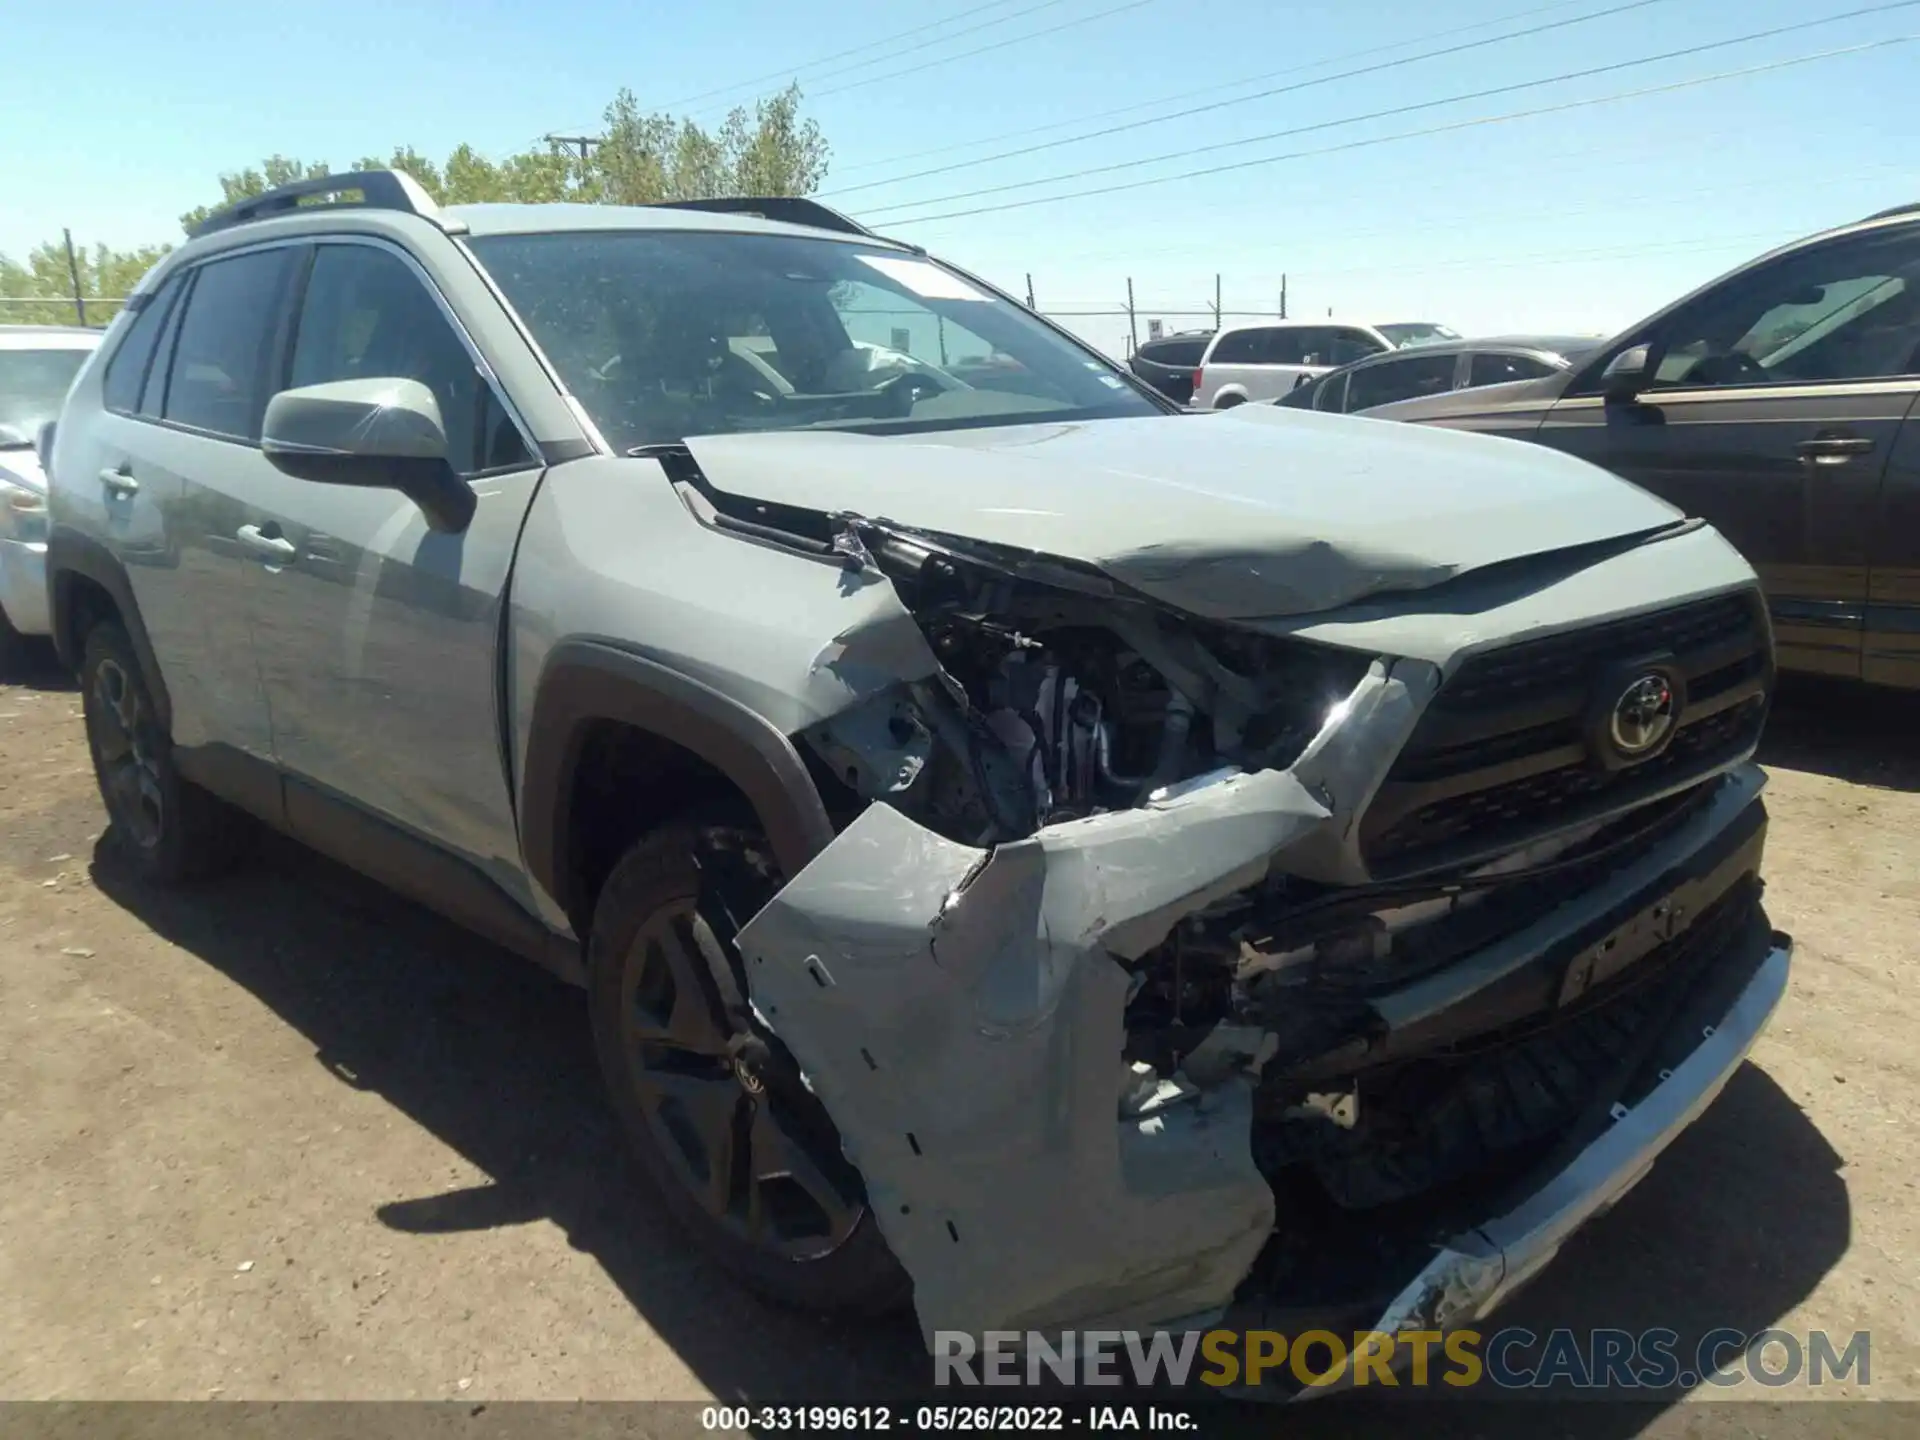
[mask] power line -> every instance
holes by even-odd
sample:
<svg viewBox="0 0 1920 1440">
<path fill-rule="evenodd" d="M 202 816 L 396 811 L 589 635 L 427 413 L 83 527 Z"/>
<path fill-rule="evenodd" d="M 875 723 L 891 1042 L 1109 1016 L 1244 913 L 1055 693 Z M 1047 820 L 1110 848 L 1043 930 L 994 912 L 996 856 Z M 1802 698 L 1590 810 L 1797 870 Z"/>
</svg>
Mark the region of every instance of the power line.
<svg viewBox="0 0 1920 1440">
<path fill-rule="evenodd" d="M 864 162 L 843 168 L 840 173 L 855 173 L 891 165 L 938 156 L 1016 138 L 1026 138 L 1095 120 L 1136 113 L 1204 95 L 1214 95 L 1246 85 L 1259 83 L 1347 61 L 1487 28 L 1494 25 L 1565 9 L 1586 0 L 1556 0 L 1552 3 L 1466 25 L 1428 33 L 1391 43 L 1333 55 L 1315 61 L 1161 97 L 1087 115 L 914 152 Z"/>
<path fill-rule="evenodd" d="M 1200 250 L 1213 257 L 1242 257 L 1281 253 L 1296 257 L 1301 253 L 1299 242 L 1265 240 L 1255 244 L 1219 246 L 1211 237 L 1204 242 L 1189 241 L 1173 246 L 1048 254 L 1050 265 L 1087 265 L 1120 258 L 1136 262 L 1141 259 L 1193 253 Z M 1431 223 L 1416 213 L 1401 213 L 1394 224 L 1358 230 L 1339 229 L 1333 237 L 1342 246 L 1354 241 L 1417 233 L 1423 241 L 1432 236 L 1491 229 L 1516 230 L 1539 217 L 1537 208 L 1518 215 L 1477 211 L 1472 224 Z M 1663 200 L 1671 202 L 1666 208 L 1690 208 L 1699 197 L 1751 193 L 1751 180 L 1735 184 L 1691 189 L 1677 199 L 1668 192 L 1608 193 L 1603 200 L 1571 207 L 1555 205 L 1551 212 L 1555 219 L 1612 211 Z M 1795 179 L 1794 194 L 1862 182 L 1895 173 L 1907 174 L 1907 167 L 1882 163 L 1868 169 L 1819 174 L 1815 179 Z M 1459 193 L 1458 175 L 1445 184 L 1395 193 L 1398 200 L 1412 194 Z M 1626 157 L 1614 166 L 1594 166 L 1595 170 L 1645 164 L 1639 157 Z M 1544 163 L 1560 157 L 1530 157 L 1530 163 Z M 1635 210 L 1636 217 L 1660 213 L 1661 206 L 1651 211 Z M 1290 268 L 1298 270 L 1301 261 L 1294 259 Z M 1593 151 L 1577 151 L 1568 153 L 1576 157 Z"/>
<path fill-rule="evenodd" d="M 991 3 L 957 12 L 941 20 L 934 21 L 861 45 L 786 67 L 746 81 L 736 82 L 667 103 L 662 109 L 694 104 L 795 75 L 799 72 L 878 49 L 1011 4 L 1016 0 L 995 0 Z M 1044 2 L 987 24 L 995 24 L 1059 4 L 1065 0 L 1044 0 Z M 925 43 L 934 44 L 957 38 L 956 34 Z M 957 34 L 966 34 L 986 26 L 981 25 Z M 876 63 L 888 57 L 880 57 L 865 63 Z"/>
<path fill-rule="evenodd" d="M 1101 10 L 1037 31 L 1013 37 L 918 65 L 814 92 L 812 97 L 817 99 L 914 74 L 1048 36 L 1142 7 L 1155 0 L 1127 0 L 1129 2 Z"/>
<path fill-rule="evenodd" d="M 1188 109 L 1106 127 L 1076 135 L 1028 145 L 990 155 L 822 192 L 823 197 L 837 196 L 956 171 L 1080 143 L 1250 103 L 1319 86 L 1376 73 L 1615 16 L 1671 0 L 1632 0 L 1584 15 L 1560 19 L 1496 35 L 1268 89 L 1244 96 L 1214 101 Z"/>
<path fill-rule="evenodd" d="M 892 227 L 976 215 L 1130 190 L 1314 156 L 1566 111 L 1617 100 L 1675 91 L 1910 42 L 1920 36 L 1908 35 L 1851 46 L 1604 96 L 1446 124 L 1301 151 L 1179 172 L 1175 174 L 988 206 L 887 219 L 882 222 Z M 1201 148 L 1204 152 L 1263 142 L 1277 138 L 1381 118 L 1638 66 L 1762 37 L 1754 35 L 1553 77 L 1301 127 Z M 1163 162 L 1197 152 L 1190 151 L 1077 171 L 1051 177 L 884 207 L 885 211 L 912 209 L 916 205 L 933 205 Z M 1901 0 L 1880 9 L 1905 8 L 1920 0 Z"/>
</svg>

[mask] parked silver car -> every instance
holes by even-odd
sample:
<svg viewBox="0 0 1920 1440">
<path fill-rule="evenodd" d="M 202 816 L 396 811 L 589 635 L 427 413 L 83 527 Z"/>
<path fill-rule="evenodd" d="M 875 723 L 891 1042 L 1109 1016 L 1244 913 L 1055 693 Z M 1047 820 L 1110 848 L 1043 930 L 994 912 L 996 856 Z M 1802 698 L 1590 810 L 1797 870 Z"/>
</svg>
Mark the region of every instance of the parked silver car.
<svg viewBox="0 0 1920 1440">
<path fill-rule="evenodd" d="M 37 447 L 42 427 L 56 418 L 68 387 L 101 337 L 100 331 L 52 326 L 0 325 L 0 677 L 9 673 L 25 659 L 29 641 L 49 635 L 45 565 L 47 529 L 46 483 Z"/>
<path fill-rule="evenodd" d="M 1372 357 L 1303 382 L 1274 403 L 1284 407 L 1353 414 L 1408 399 L 1549 376 L 1563 371 L 1602 343 L 1602 337 L 1519 335 L 1449 341 Z"/>
<path fill-rule="evenodd" d="M 1450 328 L 1426 321 L 1375 325 L 1328 321 L 1273 321 L 1229 327 L 1215 334 L 1193 375 L 1193 408 L 1227 409 L 1246 402 L 1277 399 L 1305 380 L 1371 355 L 1459 338 Z"/>
<path fill-rule="evenodd" d="M 178 881 L 233 858 L 237 806 L 586 986 L 594 1041 L 615 1108 L 666 1205 L 723 1266 L 770 1295 L 818 1309 L 913 1304 L 925 1332 L 1175 1324 L 1232 1307 L 1349 1329 L 1434 1329 L 1482 1316 L 1635 1182 L 1735 1069 L 1785 988 L 1790 948 L 1761 910 L 1762 775 L 1749 763 L 1773 685 L 1770 637 L 1751 571 L 1715 533 L 1587 464 L 1530 447 L 1261 407 L 1185 414 L 991 286 L 806 201 L 711 202 L 687 207 L 435 206 L 404 178 L 375 172 L 299 183 L 219 213 L 150 274 L 67 402 L 54 445 L 51 587 L 57 643 L 81 674 L 88 736 L 115 838 L 142 875 Z M 1020 388 L 976 388 L 953 373 L 970 354 L 1021 372 Z"/>
</svg>

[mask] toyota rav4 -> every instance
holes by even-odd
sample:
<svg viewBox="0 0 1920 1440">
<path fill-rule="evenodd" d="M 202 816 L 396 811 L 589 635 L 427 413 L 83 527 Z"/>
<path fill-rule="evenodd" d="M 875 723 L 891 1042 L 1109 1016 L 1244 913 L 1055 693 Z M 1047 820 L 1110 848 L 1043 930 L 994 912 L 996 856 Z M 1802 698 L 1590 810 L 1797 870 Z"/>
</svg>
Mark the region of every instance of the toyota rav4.
<svg viewBox="0 0 1920 1440">
<path fill-rule="evenodd" d="M 202 875 L 231 859 L 250 815 L 585 986 L 595 1048 L 617 1112 L 668 1207 L 731 1271 L 774 1297 L 819 1308 L 911 1305 L 931 1332 L 1176 1324 L 1271 1307 L 1335 1330 L 1434 1328 L 1482 1316 L 1632 1185 L 1737 1067 L 1786 986 L 1790 947 L 1760 909 L 1761 776 L 1751 763 L 1774 678 L 1770 626 L 1750 569 L 1715 531 L 1583 461 L 1513 442 L 1267 407 L 1185 414 L 992 286 L 805 200 L 439 209 L 406 178 L 377 171 L 304 182 L 219 212 L 147 276 L 74 387 L 52 439 L 50 610 L 58 646 L 82 677 L 86 729 L 116 843 L 153 883 Z"/>
</svg>

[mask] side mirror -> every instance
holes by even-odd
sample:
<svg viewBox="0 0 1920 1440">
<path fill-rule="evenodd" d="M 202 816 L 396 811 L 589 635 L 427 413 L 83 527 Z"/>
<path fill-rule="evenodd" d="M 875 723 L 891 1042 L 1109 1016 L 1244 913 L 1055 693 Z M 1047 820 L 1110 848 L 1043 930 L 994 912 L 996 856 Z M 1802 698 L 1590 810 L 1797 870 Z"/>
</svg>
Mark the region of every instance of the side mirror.
<svg viewBox="0 0 1920 1440">
<path fill-rule="evenodd" d="M 1609 403 L 1627 403 L 1633 401 L 1653 380 L 1649 365 L 1651 348 L 1646 344 L 1638 344 L 1620 352 L 1605 366 L 1601 377 L 1603 398 Z"/>
<path fill-rule="evenodd" d="M 323 383 L 279 392 L 268 402 L 260 445 L 267 460 L 284 473 L 312 482 L 398 490 L 418 505 L 433 530 L 461 532 L 471 521 L 478 502 L 450 466 L 441 412 L 432 391 L 418 381 L 399 378 L 374 378 Z"/>
</svg>

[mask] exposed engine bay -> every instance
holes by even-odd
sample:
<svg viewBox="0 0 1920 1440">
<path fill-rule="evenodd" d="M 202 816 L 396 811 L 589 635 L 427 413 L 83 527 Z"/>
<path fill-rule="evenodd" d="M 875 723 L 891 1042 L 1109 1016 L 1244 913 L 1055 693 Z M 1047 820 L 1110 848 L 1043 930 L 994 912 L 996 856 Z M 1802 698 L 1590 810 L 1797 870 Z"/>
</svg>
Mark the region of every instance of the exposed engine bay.
<svg viewBox="0 0 1920 1440">
<path fill-rule="evenodd" d="M 926 635 L 942 672 L 901 696 L 836 717 L 806 736 L 836 776 L 864 798 L 881 799 L 950 838 L 981 846 L 1023 837 L 1046 825 L 1129 807 L 1194 776 L 1275 768 L 1291 763 L 1369 668 L 1367 657 L 1210 626 L 1119 595 L 1097 577 L 1035 560 L 1020 574 L 968 556 L 959 542 L 944 544 L 845 518 L 833 542 L 842 553 L 885 574 Z"/>
</svg>

